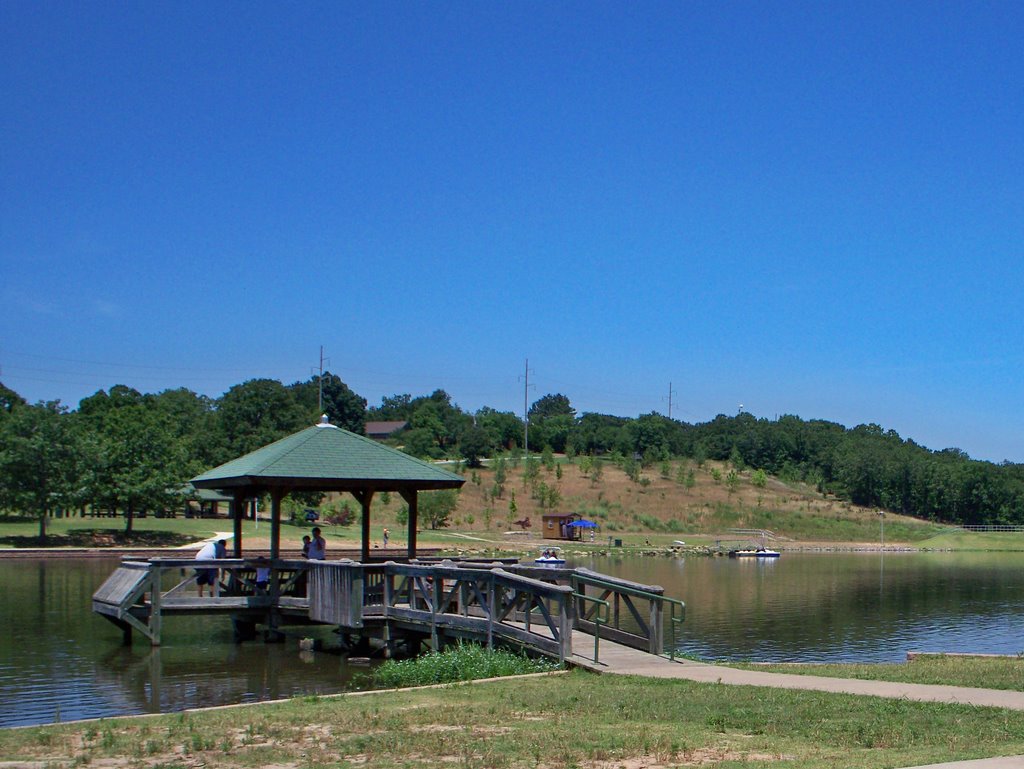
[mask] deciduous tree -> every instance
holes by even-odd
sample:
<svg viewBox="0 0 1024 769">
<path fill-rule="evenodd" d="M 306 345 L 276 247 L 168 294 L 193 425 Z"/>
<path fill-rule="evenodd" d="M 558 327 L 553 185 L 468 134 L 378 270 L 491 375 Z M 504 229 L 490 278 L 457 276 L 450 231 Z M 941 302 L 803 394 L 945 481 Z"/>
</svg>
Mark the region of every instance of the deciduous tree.
<svg viewBox="0 0 1024 769">
<path fill-rule="evenodd" d="M 76 437 L 64 409 L 57 400 L 32 406 L 22 405 L 12 410 L 0 423 L 0 506 L 36 517 L 39 522 L 39 540 L 45 542 L 47 518 L 56 510 L 70 507 L 77 501 L 79 449 Z"/>
</svg>

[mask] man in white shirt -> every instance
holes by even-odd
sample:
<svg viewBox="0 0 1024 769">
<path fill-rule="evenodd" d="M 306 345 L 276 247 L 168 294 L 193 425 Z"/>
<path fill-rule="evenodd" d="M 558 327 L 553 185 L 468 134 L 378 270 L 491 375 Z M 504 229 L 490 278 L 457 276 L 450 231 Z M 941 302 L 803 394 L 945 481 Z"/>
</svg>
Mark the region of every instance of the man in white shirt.
<svg viewBox="0 0 1024 769">
<path fill-rule="evenodd" d="M 320 527 L 317 527 L 312 530 L 313 537 L 309 546 L 308 558 L 312 560 L 326 560 L 326 542 L 322 535 Z"/>
</svg>

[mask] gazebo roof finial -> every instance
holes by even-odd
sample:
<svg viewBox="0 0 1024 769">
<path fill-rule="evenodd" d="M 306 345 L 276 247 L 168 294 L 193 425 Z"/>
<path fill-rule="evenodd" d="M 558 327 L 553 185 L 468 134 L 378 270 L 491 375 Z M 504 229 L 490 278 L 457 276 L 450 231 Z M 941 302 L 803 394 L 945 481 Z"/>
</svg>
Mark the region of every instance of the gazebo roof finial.
<svg viewBox="0 0 1024 769">
<path fill-rule="evenodd" d="M 330 424 L 327 414 L 322 414 L 319 422 L 315 427 L 324 428 L 330 428 L 339 429 L 334 425 Z"/>
</svg>

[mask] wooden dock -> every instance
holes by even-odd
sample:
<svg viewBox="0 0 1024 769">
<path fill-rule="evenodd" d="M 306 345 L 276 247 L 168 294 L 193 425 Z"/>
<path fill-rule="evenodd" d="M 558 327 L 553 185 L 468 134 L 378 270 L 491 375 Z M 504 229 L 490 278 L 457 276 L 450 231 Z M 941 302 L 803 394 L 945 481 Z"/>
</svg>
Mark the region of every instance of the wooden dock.
<svg viewBox="0 0 1024 769">
<path fill-rule="evenodd" d="M 649 661 L 666 655 L 672 659 L 685 608 L 682 602 L 665 596 L 662 587 L 641 585 L 588 570 L 500 562 L 360 563 L 348 560 L 332 561 L 228 559 L 206 560 L 156 558 L 124 561 L 93 595 L 93 610 L 116 624 L 129 643 L 134 630 L 160 646 L 164 617 L 186 614 L 230 617 L 241 638 L 254 637 L 258 626 L 271 639 L 286 625 L 316 624 L 336 627 L 342 637 L 373 643 L 387 657 L 402 645 L 416 649 L 423 642 L 437 650 L 453 639 L 465 638 L 489 645 L 510 644 L 572 664 L 597 670 L 613 664 L 636 665 L 635 654 Z M 218 569 L 215 596 L 201 598 L 193 593 L 196 569 Z M 270 569 L 265 582 L 257 580 L 257 568 Z"/>
</svg>

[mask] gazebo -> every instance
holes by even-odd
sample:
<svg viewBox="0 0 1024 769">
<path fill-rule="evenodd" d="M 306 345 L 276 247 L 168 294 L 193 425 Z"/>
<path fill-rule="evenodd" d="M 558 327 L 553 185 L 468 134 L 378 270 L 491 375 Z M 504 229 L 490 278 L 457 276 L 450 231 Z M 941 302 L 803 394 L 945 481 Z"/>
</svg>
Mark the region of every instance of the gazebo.
<svg viewBox="0 0 1024 769">
<path fill-rule="evenodd" d="M 267 493 L 271 500 L 271 559 L 277 559 L 280 553 L 281 499 L 291 492 L 350 492 L 361 505 L 361 560 L 365 562 L 370 559 L 370 511 L 372 499 L 377 492 L 398 492 L 407 503 L 409 512 L 407 550 L 410 559 L 415 557 L 419 490 L 459 489 L 465 482 L 462 477 L 369 439 L 329 424 L 325 415 L 319 423 L 203 473 L 190 481 L 197 489 L 214 489 L 230 496 L 234 530 L 234 557 L 242 557 L 242 520 L 248 499 Z"/>
</svg>

